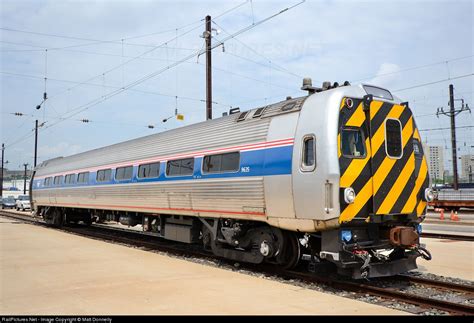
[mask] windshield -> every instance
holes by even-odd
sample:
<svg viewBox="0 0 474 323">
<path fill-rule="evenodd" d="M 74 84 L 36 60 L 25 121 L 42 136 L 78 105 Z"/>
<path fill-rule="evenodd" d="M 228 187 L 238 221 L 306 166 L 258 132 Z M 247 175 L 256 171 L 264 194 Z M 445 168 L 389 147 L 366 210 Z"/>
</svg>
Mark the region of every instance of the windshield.
<svg viewBox="0 0 474 323">
<path fill-rule="evenodd" d="M 364 139 L 362 133 L 359 129 L 343 129 L 341 142 L 342 152 L 343 155 L 348 158 L 360 158 L 365 157 L 365 148 Z"/>
<path fill-rule="evenodd" d="M 2 202 L 14 203 L 15 202 L 14 198 L 7 198 L 2 200 L 4 201 Z"/>
<path fill-rule="evenodd" d="M 29 196 L 20 196 L 19 195 L 18 200 L 24 201 L 29 200 Z"/>
</svg>

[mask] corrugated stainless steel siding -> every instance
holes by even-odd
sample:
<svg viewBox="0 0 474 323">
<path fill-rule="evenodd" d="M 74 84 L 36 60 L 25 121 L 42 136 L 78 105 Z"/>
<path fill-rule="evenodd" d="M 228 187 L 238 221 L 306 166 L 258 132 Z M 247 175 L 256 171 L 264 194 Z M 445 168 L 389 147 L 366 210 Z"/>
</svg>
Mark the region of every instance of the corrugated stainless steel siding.
<svg viewBox="0 0 474 323">
<path fill-rule="evenodd" d="M 49 160 L 37 167 L 36 177 L 55 173 L 85 168 L 156 157 L 224 147 L 261 142 L 266 140 L 269 124 L 272 118 L 265 118 L 265 116 L 279 111 L 288 101 L 283 101 L 267 107 L 264 115 L 260 118 L 252 118 L 253 112 L 248 114 L 247 119 L 241 122 L 235 122 L 240 114 L 232 115 L 152 135 L 97 149 L 67 157 Z M 305 99 L 293 99 L 299 102 Z"/>
<path fill-rule="evenodd" d="M 215 179 L 132 184 L 108 185 L 91 187 L 39 190 L 35 192 L 35 198 L 38 205 L 47 205 L 54 204 L 73 207 L 82 204 L 89 204 L 98 205 L 97 209 L 124 209 L 124 206 L 132 208 L 136 206 L 145 207 L 164 208 L 158 213 L 176 213 L 176 211 L 167 209 L 220 210 L 236 212 L 245 212 L 251 209 L 259 210 L 263 213 L 265 206 L 263 184 L 263 177 L 248 177 L 244 178 Z M 117 208 L 110 206 L 118 206 Z"/>
</svg>

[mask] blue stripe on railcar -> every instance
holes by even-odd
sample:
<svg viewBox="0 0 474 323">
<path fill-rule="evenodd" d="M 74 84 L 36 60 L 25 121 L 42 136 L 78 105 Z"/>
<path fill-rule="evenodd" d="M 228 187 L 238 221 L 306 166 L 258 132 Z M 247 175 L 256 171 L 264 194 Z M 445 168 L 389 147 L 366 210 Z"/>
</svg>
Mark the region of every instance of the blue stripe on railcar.
<svg viewBox="0 0 474 323">
<path fill-rule="evenodd" d="M 208 179 L 221 178 L 280 175 L 291 174 L 293 146 L 284 146 L 250 151 L 244 151 L 240 153 L 240 167 L 237 172 L 206 174 L 202 174 L 202 165 L 203 157 L 196 157 L 194 160 L 194 170 L 193 175 L 183 176 L 166 176 L 166 162 L 160 162 L 160 173 L 159 177 L 151 178 L 137 178 L 138 166 L 133 166 L 133 172 L 132 179 L 126 180 L 115 180 L 115 174 L 116 170 L 112 168 L 111 181 L 101 182 L 96 181 L 97 171 L 89 173 L 89 183 L 84 183 L 64 184 L 64 176 L 61 185 L 44 186 L 44 179 L 40 179 L 34 180 L 34 189 L 47 189 L 88 186 L 121 184 L 132 183 L 163 182 L 196 179 Z"/>
</svg>

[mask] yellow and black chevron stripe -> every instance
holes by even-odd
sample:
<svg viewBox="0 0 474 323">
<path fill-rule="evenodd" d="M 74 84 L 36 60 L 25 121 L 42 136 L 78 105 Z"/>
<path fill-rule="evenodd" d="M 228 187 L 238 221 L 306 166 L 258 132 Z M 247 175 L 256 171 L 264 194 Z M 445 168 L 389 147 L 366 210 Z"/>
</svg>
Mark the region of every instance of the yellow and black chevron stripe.
<svg viewBox="0 0 474 323">
<path fill-rule="evenodd" d="M 339 160 L 341 176 L 340 181 L 340 201 L 341 207 L 340 222 L 346 222 L 355 219 L 368 219 L 369 215 L 404 214 L 423 214 L 426 204 L 421 198 L 424 190 L 428 185 L 427 166 L 420 144 L 419 147 L 421 155 L 415 154 L 413 146 L 413 137 L 421 142 L 410 108 L 400 105 L 377 101 L 371 101 L 369 112 L 364 111 L 362 99 L 353 99 L 353 108 L 347 107 L 343 98 L 340 108 L 338 142 Z M 365 138 L 366 154 L 364 158 L 349 158 L 341 155 L 341 134 L 342 128 L 361 128 Z M 401 159 L 394 159 L 387 156 L 385 145 L 385 122 L 387 118 L 398 119 L 402 126 L 402 139 L 403 153 Z M 352 187 L 356 193 L 356 198 L 353 204 L 348 205 L 344 202 L 343 193 L 346 187 Z"/>
</svg>

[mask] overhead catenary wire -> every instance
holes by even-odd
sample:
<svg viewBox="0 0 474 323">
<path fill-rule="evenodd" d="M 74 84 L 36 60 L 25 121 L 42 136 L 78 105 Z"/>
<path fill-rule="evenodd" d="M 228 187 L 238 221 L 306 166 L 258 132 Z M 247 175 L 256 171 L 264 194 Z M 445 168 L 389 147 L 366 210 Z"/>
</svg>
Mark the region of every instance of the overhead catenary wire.
<svg viewBox="0 0 474 323">
<path fill-rule="evenodd" d="M 90 41 L 87 43 L 74 45 L 61 47 L 47 47 L 51 50 L 60 50 L 70 48 L 87 46 L 101 44 L 105 43 L 120 44 L 126 40 L 141 38 L 167 33 L 173 32 L 177 29 L 180 30 L 197 24 L 201 25 L 203 20 L 202 18 L 192 22 L 176 28 L 165 29 L 165 30 L 144 34 L 126 37 L 121 37 L 120 39 L 106 40 L 88 38 L 75 36 L 63 35 L 42 32 L 34 31 L 21 30 L 13 28 L 4 27 L 0 27 L 0 29 L 5 31 L 29 34 L 41 36 L 51 37 L 75 40 L 79 40 Z M 229 9 L 217 15 L 215 19 L 219 18 L 233 11 L 246 4 L 250 0 L 246 0 L 240 4 Z M 148 44 L 124 43 L 126 45 L 133 46 L 150 47 L 154 47 L 154 45 Z"/>
<path fill-rule="evenodd" d="M 162 93 L 148 90 L 137 89 L 133 88 L 127 90 L 129 91 L 160 96 L 173 98 L 177 95 L 171 94 Z M 0 71 L 0 74 L 10 75 L 12 76 L 28 78 L 37 79 L 39 80 L 44 78 L 43 77 L 29 74 L 12 73 L 3 71 Z M 105 88 L 118 89 L 123 88 L 119 86 L 105 85 L 105 79 L 103 78 L 101 83 L 83 83 L 86 85 Z M 179 100 L 186 100 L 200 102 L 205 102 L 205 99 L 198 98 L 186 96 L 178 96 Z M 49 78 L 49 82 L 50 81 L 69 83 L 77 84 L 81 82 L 76 81 L 61 79 L 53 78 Z M 230 107 L 231 105 L 225 103 L 213 101 L 214 104 Z M 104 92 L 100 97 L 104 97 Z"/>
<path fill-rule="evenodd" d="M 113 97 L 127 89 L 131 88 L 172 68 L 192 58 L 202 54 L 204 50 L 200 50 L 182 59 L 167 66 L 159 70 L 149 74 L 121 88 L 111 92 L 101 97 L 94 99 L 71 110 L 72 114 L 64 118 L 64 120 L 60 120 L 45 127 L 42 131 L 52 127 L 92 107 Z M 303 0 L 274 14 L 240 30 L 233 34 L 225 38 L 221 41 L 211 46 L 211 50 L 222 45 L 226 41 L 236 36 L 254 28 L 259 25 L 282 14 L 287 11 L 292 9 L 300 5 L 306 1 Z M 8 147 L 12 146 L 14 144 L 10 144 Z"/>
<path fill-rule="evenodd" d="M 474 57 L 474 55 L 469 55 L 446 60 L 440 61 L 428 64 L 404 68 L 396 71 L 390 72 L 385 73 L 371 76 L 353 80 L 351 80 L 351 83 L 367 80 L 380 77 L 387 76 L 404 72 L 412 70 L 415 70 L 428 67 L 444 64 L 448 62 L 450 62 L 467 59 L 473 57 Z M 449 79 L 449 74 L 448 77 Z"/>
<path fill-rule="evenodd" d="M 390 92 L 399 92 L 412 89 L 430 85 L 444 82 L 454 80 L 468 77 L 472 77 L 474 74 L 474 73 L 469 73 L 471 74 L 467 74 L 445 79 L 435 81 L 421 84 L 415 85 L 405 88 L 394 90 Z"/>
<path fill-rule="evenodd" d="M 421 129 L 418 131 L 434 131 L 445 130 L 449 130 L 452 128 L 448 127 L 442 127 L 438 128 L 433 128 L 425 129 Z M 459 129 L 463 129 L 474 128 L 474 126 L 470 125 L 468 126 L 456 126 L 455 130 Z"/>
<path fill-rule="evenodd" d="M 278 64 L 277 64 L 270 59 L 263 55 L 258 52 L 250 46 L 246 44 L 242 41 L 235 37 L 232 37 L 232 39 L 239 43 L 246 48 L 253 52 L 253 53 L 269 62 L 270 66 L 266 66 L 271 68 L 273 64 L 274 67 L 275 65 L 275 70 L 277 70 L 281 72 L 286 73 L 297 78 L 302 79 L 303 77 L 285 68 Z M 221 25 L 212 20 L 213 23 L 228 35 L 232 35 L 224 29 Z M 243 59 L 247 59 L 245 57 L 239 56 L 235 54 L 232 54 L 235 56 Z M 252 61 L 256 64 L 258 62 Z M 250 59 L 247 60 L 251 61 Z"/>
<path fill-rule="evenodd" d="M 192 58 L 205 53 L 206 49 L 203 49 L 187 56 L 182 59 L 171 64 L 159 70 L 145 76 L 129 84 L 121 89 L 119 89 L 110 93 L 101 100 L 97 101 L 97 99 L 90 101 L 90 102 L 80 106 L 73 110 L 79 110 L 74 112 L 74 115 L 90 108 L 96 105 L 100 102 L 116 95 L 127 89 L 131 88 L 168 70 L 175 67 L 180 64 L 187 61 Z M 226 41 L 236 36 L 254 28 L 259 25 L 287 11 L 292 9 L 301 4 L 304 3 L 304 0 L 294 5 L 284 9 L 256 23 L 246 27 L 227 37 L 221 41 L 211 46 L 211 50 L 222 45 Z"/>
</svg>

